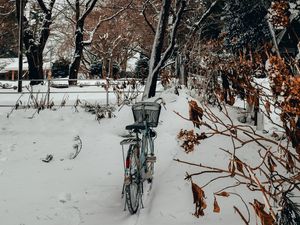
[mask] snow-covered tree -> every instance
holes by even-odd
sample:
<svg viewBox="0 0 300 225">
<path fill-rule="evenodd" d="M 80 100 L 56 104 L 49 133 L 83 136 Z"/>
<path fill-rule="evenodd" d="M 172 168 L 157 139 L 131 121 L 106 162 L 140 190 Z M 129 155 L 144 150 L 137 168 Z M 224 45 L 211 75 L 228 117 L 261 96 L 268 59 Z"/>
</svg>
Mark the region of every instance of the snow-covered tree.
<svg viewBox="0 0 300 225">
<path fill-rule="evenodd" d="M 224 5 L 224 1 L 220 0 L 212 0 L 206 1 L 190 0 L 186 11 L 183 15 L 183 22 L 179 25 L 178 39 L 174 56 L 176 57 L 175 62 L 175 73 L 176 77 L 179 77 L 179 83 L 186 85 L 187 83 L 187 77 L 188 73 L 194 73 L 194 68 L 199 66 L 199 55 L 201 47 L 200 43 L 204 40 L 204 43 L 212 39 L 216 39 L 221 32 L 223 23 L 222 24 L 221 18 L 223 10 Z"/>
<path fill-rule="evenodd" d="M 130 6 L 132 0 L 126 1 L 126 4 L 115 10 L 114 13 L 108 16 L 104 15 L 100 15 L 95 22 L 94 27 L 90 31 L 86 29 L 86 21 L 96 7 L 97 0 L 88 0 L 83 2 L 79 0 L 75 0 L 74 4 L 71 1 L 67 0 L 70 6 L 73 10 L 75 14 L 75 18 L 74 22 L 76 27 L 75 32 L 75 48 L 73 58 L 71 62 L 70 69 L 70 79 L 76 79 L 79 71 L 81 60 L 83 55 L 84 49 L 91 45 L 92 42 L 97 31 L 103 23 L 111 20 L 117 16 Z M 104 7 L 109 3 L 106 1 L 102 1 L 98 8 Z M 77 83 L 72 81 L 69 83 Z"/>
<path fill-rule="evenodd" d="M 142 55 L 141 55 L 140 59 L 136 62 L 136 65 L 135 72 L 138 78 L 142 78 L 142 79 L 146 78 L 149 72 L 149 59 L 146 57 Z"/>
<path fill-rule="evenodd" d="M 43 70 L 43 53 L 48 39 L 50 34 L 50 27 L 52 23 L 52 13 L 54 5 L 56 0 L 45 1 L 43 0 L 37 0 L 37 2 L 33 1 L 25 1 L 25 8 L 28 13 L 24 14 L 23 20 L 24 28 L 23 40 L 25 49 L 25 53 L 27 58 L 29 69 L 29 79 L 44 79 Z M 19 19 L 20 6 L 21 8 L 20 2 L 22 1 L 16 1 L 17 16 Z M 41 81 L 33 80 L 29 83 L 32 85 L 40 83 Z"/>
<path fill-rule="evenodd" d="M 268 12 L 262 0 L 246 0 L 240 1 L 234 0 L 230 0 L 226 2 L 224 10 L 224 28 L 223 30 L 225 34 L 225 46 L 234 52 L 238 52 L 244 49 L 250 48 L 255 49 L 261 46 L 270 39 L 270 33 L 267 21 L 266 16 Z"/>
<path fill-rule="evenodd" d="M 170 29 L 169 42 L 168 46 L 164 52 L 163 50 L 164 44 L 166 40 L 167 34 L 166 32 L 168 28 L 170 11 L 171 11 L 172 0 L 163 0 L 159 16 L 159 18 L 154 39 L 149 65 L 149 72 L 145 88 L 143 95 L 143 99 L 150 98 L 155 96 L 157 81 L 160 69 L 162 68 L 164 64 L 170 56 L 174 48 L 178 29 L 184 10 L 186 6 L 186 0 L 177 1 L 175 9 L 179 7 L 174 16 L 173 22 Z"/>
</svg>

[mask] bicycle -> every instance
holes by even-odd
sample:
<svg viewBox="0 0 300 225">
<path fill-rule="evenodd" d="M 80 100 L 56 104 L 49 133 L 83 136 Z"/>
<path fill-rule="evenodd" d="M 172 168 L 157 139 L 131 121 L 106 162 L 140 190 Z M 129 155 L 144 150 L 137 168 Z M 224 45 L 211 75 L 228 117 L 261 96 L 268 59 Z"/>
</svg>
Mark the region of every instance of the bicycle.
<svg viewBox="0 0 300 225">
<path fill-rule="evenodd" d="M 161 108 L 161 105 L 157 101 L 162 99 L 160 98 L 153 102 L 140 102 L 133 105 L 132 110 L 134 118 L 134 124 L 127 125 L 125 129 L 136 134 L 133 137 L 125 139 L 121 141 L 123 155 L 124 173 L 124 180 L 122 192 L 122 199 L 125 195 L 125 203 L 124 210 L 126 210 L 126 206 L 131 214 L 135 214 L 141 204 L 143 209 L 143 202 L 142 200 L 144 184 L 146 180 L 152 185 L 154 170 L 154 164 L 156 161 L 156 157 L 154 154 L 154 140 L 157 136 L 156 132 L 151 128 L 157 127 Z M 129 148 L 125 159 L 124 146 L 124 145 L 129 144 Z M 139 134 L 141 134 L 141 139 L 139 135 Z"/>
</svg>

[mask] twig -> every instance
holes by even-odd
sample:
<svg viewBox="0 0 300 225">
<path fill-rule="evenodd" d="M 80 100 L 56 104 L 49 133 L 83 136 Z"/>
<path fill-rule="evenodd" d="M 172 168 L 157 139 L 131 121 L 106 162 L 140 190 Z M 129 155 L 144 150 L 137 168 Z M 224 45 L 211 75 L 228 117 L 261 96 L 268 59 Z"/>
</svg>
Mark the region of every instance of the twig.
<svg viewBox="0 0 300 225">
<path fill-rule="evenodd" d="M 70 155 L 70 159 L 74 159 L 78 156 L 81 151 L 82 147 L 82 141 L 79 136 L 80 135 L 78 135 L 74 137 L 74 141 L 76 141 L 76 142 L 73 146 L 74 150 L 75 148 L 75 153 L 74 153 Z"/>
</svg>

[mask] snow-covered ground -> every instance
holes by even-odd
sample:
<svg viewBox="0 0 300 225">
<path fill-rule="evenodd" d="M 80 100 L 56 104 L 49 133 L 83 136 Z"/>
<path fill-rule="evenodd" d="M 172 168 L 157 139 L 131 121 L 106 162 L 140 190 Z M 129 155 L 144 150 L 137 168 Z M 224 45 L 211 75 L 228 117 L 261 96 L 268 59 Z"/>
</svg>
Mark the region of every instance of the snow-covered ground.
<svg viewBox="0 0 300 225">
<path fill-rule="evenodd" d="M 0 211 L 1 225 L 97 225 L 101 224 L 130 225 L 136 224 L 147 225 L 177 225 L 201 224 L 210 225 L 223 224 L 238 225 L 242 224 L 240 217 L 234 212 L 233 205 L 237 206 L 243 213 L 247 214 L 243 203 L 235 196 L 218 200 L 221 210 L 219 214 L 213 213 L 213 192 L 218 190 L 225 184 L 229 184 L 233 182 L 231 178 L 223 179 L 220 185 L 214 184 L 205 188 L 208 207 L 205 211 L 205 216 L 198 219 L 192 215 L 194 211 L 193 199 L 190 182 L 184 180 L 186 172 L 195 172 L 200 170 L 196 167 L 180 164 L 172 160 L 177 158 L 196 163 L 204 163 L 209 165 L 227 168 L 228 164 L 228 156 L 218 148 L 231 149 L 231 140 L 220 136 L 204 140 L 191 154 L 184 153 L 176 137 L 180 129 L 193 129 L 192 123 L 180 118 L 174 111 L 188 117 L 188 102 L 189 96 L 182 91 L 178 97 L 170 90 L 161 94 L 166 104 L 166 110 L 162 108 L 159 125 L 156 129 L 158 136 L 155 142 L 155 150 L 157 157 L 154 182 L 151 191 L 144 195 L 144 208 L 135 215 L 130 215 L 128 211 L 124 211 L 124 201 L 121 197 L 123 178 L 123 167 L 121 145 L 122 135 L 126 134 L 125 126 L 133 122 L 133 118 L 130 106 L 125 106 L 119 111 L 114 112 L 115 117 L 110 119 L 102 119 L 99 123 L 95 120 L 95 116 L 86 112 L 80 108 L 78 113 L 71 107 L 58 108 L 54 111 L 46 109 L 37 114 L 32 119 L 35 109 L 16 110 L 7 118 L 10 108 L 0 108 Z M 74 138 L 77 134 L 83 142 L 81 153 L 74 159 L 69 159 L 73 152 Z M 256 160 L 256 156 L 251 146 L 236 154 L 242 159 L 247 158 Z M 194 182 L 204 185 L 213 176 L 208 174 L 200 179 L 195 178 Z M 95 102 L 105 100 L 105 95 L 89 95 L 89 100 Z M 6 103 L 14 104 L 15 97 L 0 98 L 0 104 Z M 49 154 L 53 154 L 53 160 L 48 163 L 41 161 Z M 247 195 L 245 201 L 251 201 L 254 196 Z M 247 192 L 245 189 L 234 189 L 230 191 Z M 93 87 L 84 87 L 79 90 L 89 90 Z M 254 218 L 253 209 L 250 217 Z M 251 221 L 255 225 L 255 218 Z M 65 94 L 60 94 L 60 99 Z"/>
</svg>

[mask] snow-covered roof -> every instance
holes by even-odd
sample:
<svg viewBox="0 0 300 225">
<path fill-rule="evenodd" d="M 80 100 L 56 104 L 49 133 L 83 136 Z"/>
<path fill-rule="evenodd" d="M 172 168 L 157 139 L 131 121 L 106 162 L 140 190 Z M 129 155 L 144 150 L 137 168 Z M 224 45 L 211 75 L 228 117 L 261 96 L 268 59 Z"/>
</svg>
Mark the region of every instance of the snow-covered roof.
<svg viewBox="0 0 300 225">
<path fill-rule="evenodd" d="M 17 58 L 16 60 L 14 60 L 9 64 L 5 66 L 1 72 L 14 71 L 20 70 L 19 69 L 19 63 Z M 43 68 L 46 69 L 51 69 L 51 63 L 49 62 L 47 62 L 43 64 Z M 27 60 L 24 60 L 23 58 L 23 70 L 28 70 L 28 64 Z"/>
<path fill-rule="evenodd" d="M 7 71 L 15 71 L 19 69 L 19 65 L 18 58 L 17 60 L 11 63 L 4 67 L 4 70 Z M 23 61 L 23 70 L 27 70 L 28 68 L 28 64 L 24 59 Z"/>
<path fill-rule="evenodd" d="M 8 65 L 10 64 L 18 61 L 18 58 L 0 58 L 0 73 L 4 73 L 7 72 L 4 68 Z"/>
</svg>

